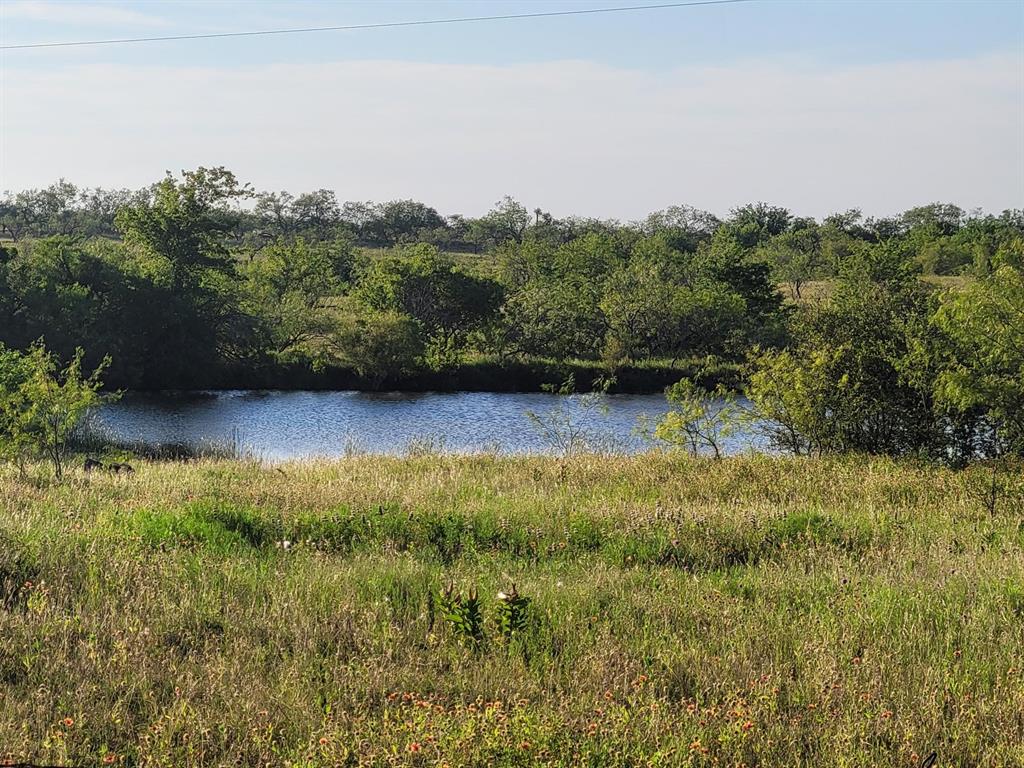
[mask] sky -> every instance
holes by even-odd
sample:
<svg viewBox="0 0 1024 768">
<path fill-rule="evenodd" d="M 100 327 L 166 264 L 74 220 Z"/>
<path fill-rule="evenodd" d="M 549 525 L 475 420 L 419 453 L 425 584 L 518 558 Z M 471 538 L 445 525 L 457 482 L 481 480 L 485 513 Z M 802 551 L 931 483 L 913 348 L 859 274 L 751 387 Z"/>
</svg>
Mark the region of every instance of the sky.
<svg viewBox="0 0 1024 768">
<path fill-rule="evenodd" d="M 249 37 L 0 51 L 0 191 L 43 187 L 61 178 L 89 187 L 138 188 L 181 169 L 223 165 L 259 190 L 335 190 L 340 200 L 418 199 L 446 214 L 480 215 L 506 194 L 555 214 L 631 220 L 671 205 L 688 204 L 723 215 L 736 206 L 759 199 L 816 217 L 857 207 L 869 215 L 886 215 L 938 200 L 993 212 L 1024 206 L 1024 0 L 927 1 L 755 0 L 737 3 L 586 15 Z M 658 0 L 402 0 L 391 2 L 189 0 L 137 2 L 0 0 L 0 45 L 394 22 L 639 5 Z"/>
</svg>

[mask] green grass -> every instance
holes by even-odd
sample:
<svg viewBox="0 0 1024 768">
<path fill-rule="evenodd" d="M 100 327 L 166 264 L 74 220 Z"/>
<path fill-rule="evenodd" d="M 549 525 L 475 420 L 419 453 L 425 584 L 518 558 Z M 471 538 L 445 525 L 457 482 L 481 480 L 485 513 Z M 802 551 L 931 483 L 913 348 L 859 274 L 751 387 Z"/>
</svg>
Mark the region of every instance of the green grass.
<svg viewBox="0 0 1024 768">
<path fill-rule="evenodd" d="M 692 459 L 656 454 L 630 458 L 369 457 L 276 467 L 226 461 L 139 464 L 134 478 L 76 475 L 60 486 L 0 467 L 0 760 L 82 765 L 248 765 L 913 766 L 935 749 L 941 766 L 1006 766 L 1024 762 L 1024 477 L 1015 467 L 993 515 L 983 502 L 988 470 L 979 466 L 963 472 L 888 460 Z M 483 624 L 477 641 L 446 619 L 441 593 L 448 584 L 464 598 L 479 590 Z M 499 630 L 497 593 L 514 585 L 529 602 L 524 623 L 508 635 Z"/>
</svg>

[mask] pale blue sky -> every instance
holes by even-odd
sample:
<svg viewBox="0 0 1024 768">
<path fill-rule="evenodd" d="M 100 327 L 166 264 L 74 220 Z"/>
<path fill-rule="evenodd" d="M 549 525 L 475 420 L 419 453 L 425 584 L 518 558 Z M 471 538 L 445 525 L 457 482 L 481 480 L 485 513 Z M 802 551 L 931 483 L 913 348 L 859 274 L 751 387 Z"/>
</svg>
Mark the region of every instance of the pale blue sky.
<svg viewBox="0 0 1024 768">
<path fill-rule="evenodd" d="M 444 210 L 477 213 L 507 191 L 552 211 L 627 218 L 682 201 L 717 211 L 760 196 L 817 216 L 850 204 L 878 213 L 939 198 L 993 209 L 1024 204 L 1024 7 L 1019 0 L 959 2 L 760 2 L 584 16 L 262 37 L 1 52 L 0 187 L 42 186 L 61 174 L 86 185 L 135 185 L 158 178 L 164 169 L 224 163 L 260 188 L 335 188 L 343 198 L 418 197 Z M 298 2 L 72 2 L 0 0 L 2 44 L 352 24 L 643 4 L 644 0 L 540 0 L 352 2 L 309 0 Z"/>
</svg>

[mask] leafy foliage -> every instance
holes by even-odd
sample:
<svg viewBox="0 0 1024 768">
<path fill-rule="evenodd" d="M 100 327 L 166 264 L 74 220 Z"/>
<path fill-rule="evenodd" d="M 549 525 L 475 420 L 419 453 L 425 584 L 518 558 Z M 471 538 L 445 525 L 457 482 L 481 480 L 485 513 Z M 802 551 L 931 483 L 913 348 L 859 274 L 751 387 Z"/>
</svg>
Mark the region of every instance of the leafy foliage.
<svg viewBox="0 0 1024 768">
<path fill-rule="evenodd" d="M 58 480 L 62 478 L 71 438 L 84 416 L 102 402 L 100 377 L 109 360 L 105 362 L 89 376 L 84 375 L 82 369 L 83 352 L 79 350 L 63 370 L 59 369 L 57 359 L 38 342 L 23 354 L 0 347 L 0 445 L 7 456 L 23 467 L 27 458 L 39 456 L 49 461 Z"/>
</svg>

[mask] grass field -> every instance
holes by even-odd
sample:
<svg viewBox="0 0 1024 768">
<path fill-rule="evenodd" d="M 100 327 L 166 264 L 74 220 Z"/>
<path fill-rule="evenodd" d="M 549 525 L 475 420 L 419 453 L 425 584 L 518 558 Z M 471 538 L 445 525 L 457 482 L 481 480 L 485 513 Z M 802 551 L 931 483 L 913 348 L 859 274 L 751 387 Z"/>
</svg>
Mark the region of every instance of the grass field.
<svg viewBox="0 0 1024 768">
<path fill-rule="evenodd" d="M 793 460 L 750 456 L 716 462 L 651 454 L 635 458 L 355 457 L 334 463 L 265 467 L 245 463 L 140 464 L 134 477 L 77 474 L 60 486 L 0 467 L 0 760 L 83 766 L 573 765 L 600 766 L 915 766 L 935 750 L 939 767 L 1024 765 L 1024 474 L 1019 467 L 999 479 L 996 505 L 987 504 L 992 475 L 982 466 L 962 472 L 884 460 Z M 514 584 L 529 606 L 496 598 Z M 464 600 L 446 606 L 441 591 L 449 584 Z M 467 598 L 479 589 L 482 624 Z"/>
<path fill-rule="evenodd" d="M 801 286 L 801 296 L 798 301 L 790 284 L 780 284 L 779 288 L 785 298 L 795 302 L 812 302 L 825 301 L 831 297 L 834 291 L 835 280 L 827 279 L 808 281 Z M 970 284 L 973 278 L 965 275 L 922 275 L 920 279 L 924 282 L 941 290 L 950 290 L 961 289 Z"/>
</svg>

